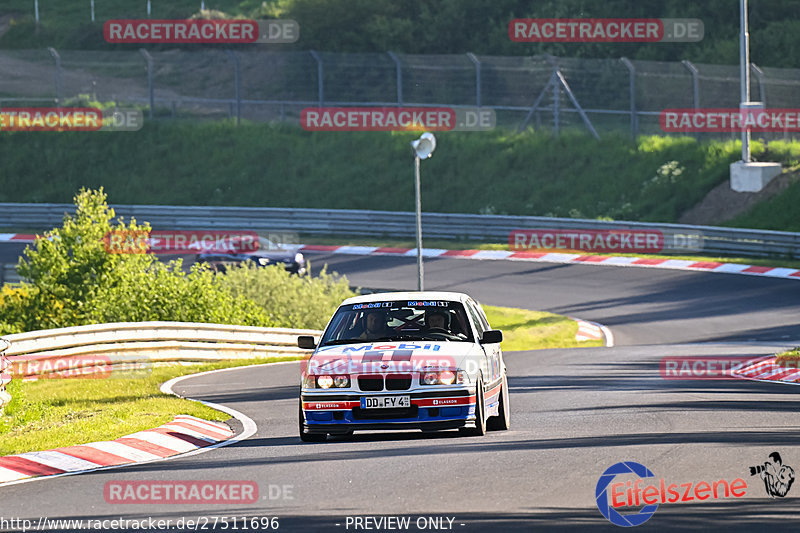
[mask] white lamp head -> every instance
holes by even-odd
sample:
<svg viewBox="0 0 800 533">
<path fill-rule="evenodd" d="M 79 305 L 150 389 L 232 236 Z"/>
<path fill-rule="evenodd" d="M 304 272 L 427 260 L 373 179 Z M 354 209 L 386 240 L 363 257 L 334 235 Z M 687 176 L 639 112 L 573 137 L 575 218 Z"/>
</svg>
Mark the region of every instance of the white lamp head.
<svg viewBox="0 0 800 533">
<path fill-rule="evenodd" d="M 416 155 L 421 159 L 426 159 L 430 157 L 436 148 L 436 141 L 435 136 L 431 133 L 427 132 L 422 134 L 419 139 L 411 142 L 411 145 Z"/>
</svg>

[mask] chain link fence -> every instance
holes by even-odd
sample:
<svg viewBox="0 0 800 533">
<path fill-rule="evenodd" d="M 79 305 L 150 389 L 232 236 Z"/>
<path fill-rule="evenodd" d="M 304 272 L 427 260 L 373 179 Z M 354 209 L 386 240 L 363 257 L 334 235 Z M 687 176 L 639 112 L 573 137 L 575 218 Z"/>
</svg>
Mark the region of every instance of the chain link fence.
<svg viewBox="0 0 800 533">
<path fill-rule="evenodd" d="M 739 66 L 615 59 L 582 59 L 542 56 L 413 55 L 386 53 L 279 52 L 252 50 L 87 51 L 49 50 L 0 51 L 0 106 L 41 105 L 69 105 L 83 98 L 144 107 L 149 119 L 215 119 L 226 117 L 255 121 L 282 121 L 298 123 L 301 109 L 313 106 L 418 106 L 489 107 L 496 111 L 498 125 L 520 129 L 527 127 L 558 132 L 571 128 L 630 134 L 662 134 L 658 114 L 665 108 L 739 108 Z M 800 108 L 800 69 L 761 68 L 752 64 L 751 94 L 770 108 Z M 791 132 L 757 134 L 764 139 L 789 138 Z M 738 138 L 739 132 L 699 135 Z"/>
</svg>

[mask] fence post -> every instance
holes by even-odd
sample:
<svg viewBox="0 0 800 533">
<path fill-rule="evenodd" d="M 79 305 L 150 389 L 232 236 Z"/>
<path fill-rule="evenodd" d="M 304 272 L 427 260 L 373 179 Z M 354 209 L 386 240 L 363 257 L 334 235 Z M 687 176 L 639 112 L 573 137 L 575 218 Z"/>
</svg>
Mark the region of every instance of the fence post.
<svg viewBox="0 0 800 533">
<path fill-rule="evenodd" d="M 476 103 L 477 107 L 481 107 L 482 94 L 481 85 L 481 64 L 477 57 L 473 53 L 469 52 L 466 54 L 471 61 L 472 61 L 475 66 L 476 74 Z"/>
<path fill-rule="evenodd" d="M 690 72 L 692 76 L 693 90 L 693 95 L 694 109 L 700 109 L 699 82 L 698 70 L 692 63 L 687 60 L 682 60 L 681 62 L 685 67 Z"/>
<path fill-rule="evenodd" d="M 763 71 L 755 64 L 751 62 L 751 68 L 758 80 L 759 86 L 759 90 L 760 100 L 766 108 L 766 97 L 764 83 L 764 79 L 765 77 Z"/>
<path fill-rule="evenodd" d="M 147 17 L 150 18 L 151 16 L 151 0 L 147 0 Z"/>
<path fill-rule="evenodd" d="M 317 63 L 318 87 L 318 106 L 323 108 L 324 99 L 323 64 L 321 58 L 318 53 L 314 50 L 309 50 L 310 53 Z"/>
<path fill-rule="evenodd" d="M 394 62 L 396 67 L 396 79 L 397 87 L 396 85 L 397 101 L 399 106 L 403 106 L 402 76 L 402 64 L 398 56 L 394 52 L 390 51 L 387 53 Z"/>
<path fill-rule="evenodd" d="M 149 119 L 152 120 L 154 111 L 154 98 L 153 75 L 153 61 L 151 56 L 146 49 L 142 48 L 138 51 L 142 54 L 146 61 L 148 77 L 149 103 Z"/>
<path fill-rule="evenodd" d="M 94 0 L 90 0 L 91 16 L 91 21 L 94 22 L 95 22 L 95 2 Z"/>
<path fill-rule="evenodd" d="M 636 104 L 636 71 L 634 66 L 628 58 L 622 57 L 620 60 L 627 68 L 629 72 L 629 88 L 630 110 L 631 133 L 634 140 L 638 135 L 638 118 Z"/>
<path fill-rule="evenodd" d="M 34 1 L 35 23 L 37 28 L 38 28 L 40 20 L 39 13 L 39 9 L 38 0 L 34 0 Z"/>
<path fill-rule="evenodd" d="M 59 53 L 52 47 L 48 47 L 48 50 L 52 57 L 54 58 L 56 67 L 56 74 L 55 78 L 57 99 L 57 107 L 61 107 L 62 101 L 62 83 L 61 60 Z"/>
<path fill-rule="evenodd" d="M 236 104 L 237 126 L 240 125 L 241 117 L 241 108 L 240 85 L 240 64 L 238 56 L 233 50 L 226 50 L 226 54 L 234 61 L 234 85 Z"/>
</svg>

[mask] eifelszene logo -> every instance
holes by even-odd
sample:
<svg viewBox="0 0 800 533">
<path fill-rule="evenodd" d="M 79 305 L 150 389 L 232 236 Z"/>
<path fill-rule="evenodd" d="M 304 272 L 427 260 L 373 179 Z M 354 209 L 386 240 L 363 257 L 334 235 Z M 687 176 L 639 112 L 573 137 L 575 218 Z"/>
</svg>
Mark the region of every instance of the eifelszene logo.
<svg viewBox="0 0 800 533">
<path fill-rule="evenodd" d="M 713 482 L 705 481 L 682 483 L 668 483 L 666 479 L 662 478 L 643 486 L 645 478 L 655 478 L 653 472 L 640 463 L 625 461 L 611 466 L 601 475 L 596 486 L 596 503 L 602 515 L 616 525 L 624 527 L 637 526 L 649 520 L 658 508 L 659 504 L 692 502 L 696 500 L 702 501 L 710 499 L 741 498 L 746 495 L 747 483 L 743 478 L 737 478 L 730 482 L 722 478 Z M 620 481 L 614 482 L 616 477 L 625 474 L 637 476 L 635 480 Z M 642 507 L 632 514 L 622 515 L 617 509 Z"/>
<path fill-rule="evenodd" d="M 783 465 L 779 452 L 775 451 L 768 455 L 770 460 L 760 465 L 750 467 L 750 476 L 759 475 L 764 482 L 766 493 L 772 497 L 785 497 L 794 481 L 795 477 L 795 473 L 793 468 L 787 465 Z"/>
</svg>

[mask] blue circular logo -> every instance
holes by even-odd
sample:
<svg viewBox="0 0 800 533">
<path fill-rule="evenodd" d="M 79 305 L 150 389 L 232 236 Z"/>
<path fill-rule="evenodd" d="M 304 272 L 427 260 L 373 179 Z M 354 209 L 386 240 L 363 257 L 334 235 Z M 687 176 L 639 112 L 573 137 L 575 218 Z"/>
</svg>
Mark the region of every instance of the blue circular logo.
<svg viewBox="0 0 800 533">
<path fill-rule="evenodd" d="M 607 491 L 608 487 L 617 475 L 631 473 L 636 475 L 640 478 L 647 478 L 654 477 L 653 472 L 641 464 L 629 461 L 617 463 L 608 468 L 599 478 L 596 488 L 596 503 L 602 515 L 611 522 L 616 525 L 624 527 L 629 527 L 641 525 L 648 520 L 657 510 L 658 504 L 644 506 L 638 513 L 627 515 L 622 515 L 615 510 L 609 503 Z"/>
</svg>

